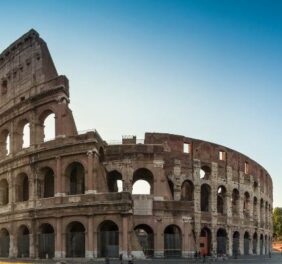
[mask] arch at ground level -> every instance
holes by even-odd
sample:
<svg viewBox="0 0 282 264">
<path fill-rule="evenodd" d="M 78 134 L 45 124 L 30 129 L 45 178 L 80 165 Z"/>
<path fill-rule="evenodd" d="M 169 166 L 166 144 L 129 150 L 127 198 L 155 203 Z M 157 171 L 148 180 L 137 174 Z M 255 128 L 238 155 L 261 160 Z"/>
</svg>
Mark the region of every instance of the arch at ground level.
<svg viewBox="0 0 282 264">
<path fill-rule="evenodd" d="M 99 225 L 98 230 L 98 257 L 118 257 L 119 255 L 119 231 L 118 227 L 114 222 L 110 220 L 106 220 Z"/>
</svg>

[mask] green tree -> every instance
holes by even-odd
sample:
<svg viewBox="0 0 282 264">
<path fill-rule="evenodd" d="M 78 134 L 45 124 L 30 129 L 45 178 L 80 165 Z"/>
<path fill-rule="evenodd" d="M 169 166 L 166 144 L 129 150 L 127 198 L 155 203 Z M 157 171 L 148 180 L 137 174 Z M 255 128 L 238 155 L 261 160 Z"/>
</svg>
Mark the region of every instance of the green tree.
<svg viewBox="0 0 282 264">
<path fill-rule="evenodd" d="M 274 232 L 274 236 L 277 240 L 281 240 L 282 238 L 282 208 L 277 207 L 274 209 L 273 216 L 273 224 Z"/>
</svg>

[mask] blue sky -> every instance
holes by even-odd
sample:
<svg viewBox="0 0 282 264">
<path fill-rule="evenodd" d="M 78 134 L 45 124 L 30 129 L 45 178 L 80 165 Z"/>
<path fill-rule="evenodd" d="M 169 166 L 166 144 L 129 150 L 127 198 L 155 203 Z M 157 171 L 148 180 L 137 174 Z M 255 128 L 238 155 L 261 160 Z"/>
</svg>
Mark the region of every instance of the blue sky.
<svg viewBox="0 0 282 264">
<path fill-rule="evenodd" d="M 31 28 L 35 28 L 47 42 L 59 73 L 66 75 L 70 79 L 71 105 L 79 131 L 96 128 L 105 140 L 120 139 L 122 135 L 136 135 L 140 138 L 144 138 L 144 132 L 168 132 L 203 139 L 225 145 L 242 152 L 263 165 L 271 174 L 274 184 L 274 206 L 282 206 L 282 185 L 280 167 L 282 160 L 280 149 L 282 145 L 282 108 L 281 104 L 282 92 L 282 1 L 236 0 L 208 0 L 182 1 L 149 0 L 35 1 L 12 1 L 0 1 L 1 10 L 0 23 L 0 51 L 5 48 L 20 36 Z"/>
</svg>

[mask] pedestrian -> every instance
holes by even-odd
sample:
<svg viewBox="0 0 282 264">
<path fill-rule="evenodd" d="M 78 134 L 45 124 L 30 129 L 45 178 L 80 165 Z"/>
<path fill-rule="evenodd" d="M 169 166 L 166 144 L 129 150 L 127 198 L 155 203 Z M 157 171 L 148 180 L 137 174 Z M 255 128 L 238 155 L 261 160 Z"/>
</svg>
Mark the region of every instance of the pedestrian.
<svg viewBox="0 0 282 264">
<path fill-rule="evenodd" d="M 120 254 L 119 256 L 120 264 L 124 263 L 123 262 L 123 254 Z"/>
<path fill-rule="evenodd" d="M 105 264 L 110 264 L 110 261 L 108 256 L 106 256 L 105 260 Z"/>
</svg>

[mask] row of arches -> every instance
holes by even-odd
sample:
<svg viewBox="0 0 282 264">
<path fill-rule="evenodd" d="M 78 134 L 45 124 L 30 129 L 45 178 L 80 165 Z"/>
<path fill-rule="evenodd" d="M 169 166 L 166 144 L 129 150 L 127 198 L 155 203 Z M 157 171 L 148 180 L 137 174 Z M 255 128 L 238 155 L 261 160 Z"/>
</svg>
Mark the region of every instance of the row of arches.
<svg viewBox="0 0 282 264">
<path fill-rule="evenodd" d="M 228 246 L 232 247 L 232 255 L 267 254 L 270 249 L 271 238 L 266 235 L 261 234 L 260 237 L 255 231 L 252 236 L 247 230 L 241 240 L 239 231 L 233 232 L 232 237 L 229 238 L 225 228 L 219 228 L 216 232 L 216 249 L 212 245 L 212 232 L 208 227 L 204 227 L 200 232 L 199 241 L 200 251 L 202 255 L 209 255 L 213 252 L 219 255 L 223 255 L 228 254 Z M 97 257 L 119 257 L 119 236 L 120 232 L 117 224 L 110 220 L 105 220 L 97 227 Z M 5 228 L 0 229 L 0 257 L 9 257 L 11 253 L 11 245 L 16 246 L 17 258 L 30 257 L 31 232 L 27 226 L 21 225 L 18 229 L 15 237 L 16 241 L 11 242 L 11 237 L 9 231 Z M 78 221 L 73 221 L 66 226 L 66 230 L 62 233 L 65 237 L 65 247 L 66 257 L 74 258 L 78 257 L 82 258 L 85 257 L 86 245 L 86 229 L 82 223 Z M 37 236 L 37 251 L 36 253 L 39 258 L 53 258 L 55 255 L 55 232 L 53 226 L 48 223 L 40 224 Z M 176 225 L 172 224 L 165 227 L 163 233 L 163 251 L 165 257 L 182 257 L 182 233 L 180 228 Z M 155 235 L 153 230 L 148 224 L 140 224 L 134 227 L 135 234 L 144 253 L 148 257 L 154 256 Z M 243 248 L 242 253 L 240 250 Z"/>
<path fill-rule="evenodd" d="M 228 249 L 229 239 L 232 239 L 231 245 L 232 245 L 232 256 L 245 255 L 250 255 L 248 254 L 259 255 L 267 254 L 271 249 L 271 238 L 266 235 L 261 234 L 260 237 L 256 231 L 252 235 L 246 230 L 241 240 L 240 233 L 237 231 L 233 232 L 232 236 L 233 237 L 229 238 L 227 233 L 225 229 L 219 228 L 216 233 L 216 239 L 217 243 L 216 253 L 219 255 L 224 255 L 228 254 L 227 249 Z M 212 233 L 210 229 L 205 227 L 201 230 L 200 237 L 200 250 L 202 255 L 210 255 L 212 252 Z"/>
<path fill-rule="evenodd" d="M 98 238 L 97 244 L 98 246 L 98 257 L 118 257 L 119 253 L 119 230 L 117 225 L 112 220 L 105 220 L 99 225 L 97 230 Z M 12 243 L 10 234 L 6 228 L 1 229 L 0 234 L 0 257 L 10 257 L 10 248 L 12 244 L 16 245 L 17 257 L 20 258 L 26 258 L 30 256 L 31 233 L 27 226 L 23 225 L 17 229 L 16 241 Z M 66 243 L 65 246 L 66 257 L 74 258 L 78 257 L 81 258 L 85 257 L 85 252 L 86 230 L 83 224 L 77 220 L 68 224 L 64 233 Z M 37 256 L 42 259 L 49 258 L 53 258 L 55 255 L 55 232 L 53 226 L 48 223 L 40 225 L 37 236 L 38 247 L 37 250 Z"/>
<path fill-rule="evenodd" d="M 15 132 L 11 133 L 9 128 L 5 128 L 1 131 L 0 135 L 1 157 L 6 156 L 10 154 L 12 150 L 12 143 L 14 146 L 14 150 L 17 151 L 26 148 L 30 147 L 31 141 L 31 137 L 38 139 L 38 144 L 55 138 L 55 113 L 50 110 L 45 110 L 39 117 L 39 123 L 37 127 L 37 131 L 36 135 L 31 135 L 31 127 L 29 119 L 24 119 L 18 122 L 18 123 L 15 127 Z"/>
<path fill-rule="evenodd" d="M 84 168 L 81 163 L 77 162 L 73 162 L 67 166 L 65 173 L 66 182 L 67 188 L 67 193 L 70 195 L 83 194 L 85 190 L 85 181 L 84 183 L 85 173 Z M 53 197 L 55 194 L 55 175 L 53 170 L 49 167 L 44 167 L 39 170 L 38 187 L 37 193 L 39 198 L 44 198 Z M 16 198 L 15 196 L 16 202 L 28 201 L 30 197 L 30 180 L 29 176 L 25 173 L 20 173 L 16 178 L 15 190 Z M 9 182 L 5 179 L 0 180 L 0 205 L 5 205 L 9 203 Z"/>
</svg>

